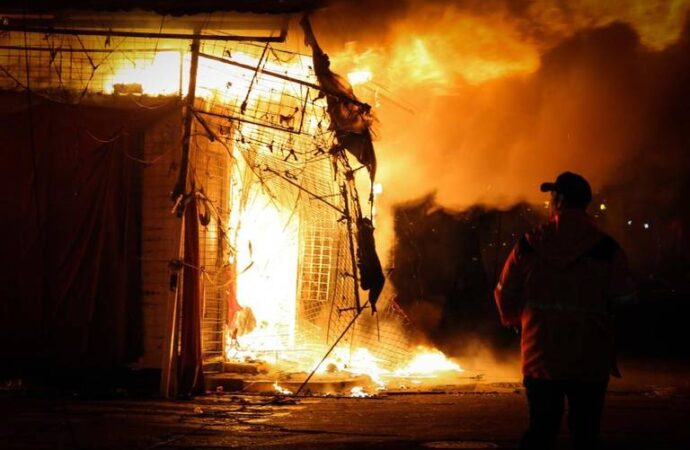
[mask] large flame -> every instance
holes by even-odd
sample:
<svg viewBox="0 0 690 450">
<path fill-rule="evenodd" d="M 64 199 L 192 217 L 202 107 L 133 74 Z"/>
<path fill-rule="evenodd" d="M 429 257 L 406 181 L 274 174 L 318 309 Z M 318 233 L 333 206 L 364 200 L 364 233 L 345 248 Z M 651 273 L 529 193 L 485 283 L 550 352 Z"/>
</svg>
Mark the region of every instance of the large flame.
<svg viewBox="0 0 690 450">
<path fill-rule="evenodd" d="M 296 346 L 297 287 L 299 252 L 299 216 L 284 208 L 262 190 L 260 183 L 251 180 L 251 186 L 246 186 L 247 178 L 243 175 L 248 169 L 240 154 L 240 148 L 234 148 L 235 166 L 231 175 L 234 187 L 231 197 L 229 236 L 234 236 L 234 251 L 231 262 L 236 266 L 236 297 L 239 308 L 235 313 L 226 333 L 225 358 L 234 361 L 261 360 L 279 364 Z M 430 29 L 400 41 L 395 47 L 391 70 L 408 79 L 440 81 L 457 76 L 457 68 L 468 69 L 462 74 L 470 83 L 497 76 L 511 70 L 532 70 L 529 57 L 519 64 L 475 61 L 467 67 L 467 61 L 452 68 L 438 57 L 439 46 L 447 45 L 438 30 Z M 351 388 L 352 397 L 367 397 L 387 388 L 390 377 L 428 376 L 437 371 L 461 371 L 459 366 L 451 362 L 438 350 L 417 348 L 411 361 L 401 361 L 398 370 L 382 369 L 382 362 L 368 348 L 360 347 L 354 349 L 338 348 L 320 368 L 320 373 L 344 373 L 370 378 L 371 385 Z M 151 57 L 124 61 L 106 84 L 106 91 L 113 92 L 115 84 L 140 84 L 144 95 L 187 95 L 190 54 L 185 51 L 162 51 Z M 250 86 L 252 72 L 216 61 L 201 58 L 197 76 L 197 96 L 215 103 L 222 102 L 223 97 L 243 98 Z M 280 95 L 286 81 L 270 78 L 255 81 L 264 84 L 263 89 L 257 89 L 251 101 L 260 101 L 262 96 Z M 377 75 L 365 64 L 347 74 L 352 85 L 363 85 L 371 82 Z M 305 79 L 304 63 L 272 68 L 269 63 L 266 69 Z M 257 59 L 237 51 L 232 54 L 233 60 L 252 66 L 258 65 Z M 306 130 L 319 126 L 315 117 L 305 117 Z M 272 388 L 279 394 L 290 395 L 291 391 L 284 388 L 276 381 Z M 247 135 L 256 124 L 239 124 L 240 131 Z M 373 185 L 373 193 L 377 198 L 384 191 L 380 182 Z M 406 67 L 412 58 L 415 68 L 410 72 Z M 301 348 L 319 343 L 299 342 Z M 308 370 L 314 367 L 304 362 L 301 369 Z"/>
<path fill-rule="evenodd" d="M 113 93 L 115 84 L 140 84 L 144 95 L 187 95 L 189 86 L 189 74 L 191 63 L 191 55 L 189 51 L 171 51 L 167 50 L 131 59 L 120 59 L 112 75 L 105 82 L 104 90 L 108 93 Z M 253 71 L 207 58 L 201 56 L 199 60 L 197 75 L 197 97 L 212 100 L 220 94 L 227 97 L 244 98 L 252 82 Z M 257 101 L 268 98 L 278 99 L 287 81 L 272 77 L 263 77 L 255 82 L 263 88 L 252 90 L 251 101 Z M 297 78 L 304 78 L 305 57 L 301 56 L 290 65 L 278 65 L 274 62 L 263 60 L 262 67 L 266 70 Z M 232 55 L 232 61 L 254 67 L 260 63 L 257 57 L 236 50 Z"/>
<path fill-rule="evenodd" d="M 186 88 L 183 84 L 183 73 L 187 73 L 189 60 L 183 52 L 167 51 L 157 52 L 152 58 L 138 58 L 131 61 L 122 59 L 119 69 L 114 72 L 112 78 L 106 82 L 105 91 L 112 94 L 115 84 L 140 84 L 144 93 L 151 94 L 171 95 L 186 92 Z"/>
<path fill-rule="evenodd" d="M 477 84 L 506 76 L 533 72 L 538 66 L 538 52 L 534 46 L 517 39 L 518 31 L 506 24 L 498 21 L 491 21 L 462 14 L 452 7 L 433 12 L 434 20 L 412 20 L 396 22 L 393 26 L 384 44 L 370 43 L 364 48 L 352 42 L 332 57 L 335 65 L 350 70 L 348 78 L 353 85 L 362 84 L 375 78 L 389 89 L 399 89 L 425 85 L 437 92 L 451 92 L 463 83 Z M 370 71 L 371 66 L 378 69 L 374 72 Z"/>
<path fill-rule="evenodd" d="M 419 346 L 414 353 L 413 357 L 406 366 L 396 371 L 397 374 L 408 376 L 433 376 L 440 372 L 462 372 L 463 370 L 460 365 L 448 359 L 444 353 L 436 349 Z"/>
<path fill-rule="evenodd" d="M 235 315 L 236 326 L 241 329 L 237 337 L 240 347 L 250 349 L 254 352 L 272 352 L 283 351 L 294 346 L 295 338 L 295 327 L 298 251 L 298 216 L 275 204 L 269 196 L 264 193 L 257 184 L 252 193 L 251 199 L 235 225 L 238 229 L 236 250 L 237 282 L 237 300 L 242 309 Z M 237 356 L 229 352 L 230 357 Z"/>
<path fill-rule="evenodd" d="M 280 384 L 276 381 L 273 385 L 273 387 L 276 393 L 280 395 L 292 395 L 293 393 L 292 391 L 279 385 Z"/>
<path fill-rule="evenodd" d="M 450 359 L 438 349 L 424 346 L 418 346 L 411 352 L 409 360 L 401 361 L 398 368 L 394 370 L 385 369 L 381 365 L 382 361 L 375 357 L 369 349 L 362 347 L 355 349 L 351 352 L 345 349 L 337 349 L 333 353 L 320 368 L 319 373 L 334 372 L 341 372 L 356 375 L 365 375 L 372 381 L 370 386 L 357 386 L 351 389 L 351 397 L 369 397 L 376 394 L 376 392 L 388 389 L 391 382 L 395 382 L 395 387 L 409 383 L 418 385 L 422 384 L 422 379 L 430 381 L 443 375 L 444 379 L 449 380 L 463 372 L 461 366 Z M 400 380 L 408 380 L 403 384 Z"/>
</svg>

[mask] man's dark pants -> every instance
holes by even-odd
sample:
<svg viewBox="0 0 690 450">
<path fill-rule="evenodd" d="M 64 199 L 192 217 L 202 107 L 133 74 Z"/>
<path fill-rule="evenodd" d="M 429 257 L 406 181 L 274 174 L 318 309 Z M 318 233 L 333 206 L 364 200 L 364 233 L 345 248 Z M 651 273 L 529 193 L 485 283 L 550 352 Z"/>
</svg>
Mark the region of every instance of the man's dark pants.
<svg viewBox="0 0 690 450">
<path fill-rule="evenodd" d="M 529 406 L 529 427 L 521 439 L 519 449 L 526 450 L 542 450 L 551 449 L 555 446 L 561 422 L 566 398 L 568 407 L 568 424 L 575 449 L 581 449 L 594 450 L 598 448 L 598 439 L 600 422 L 608 381 L 594 382 L 560 381 L 525 378 L 524 382 Z"/>
</svg>

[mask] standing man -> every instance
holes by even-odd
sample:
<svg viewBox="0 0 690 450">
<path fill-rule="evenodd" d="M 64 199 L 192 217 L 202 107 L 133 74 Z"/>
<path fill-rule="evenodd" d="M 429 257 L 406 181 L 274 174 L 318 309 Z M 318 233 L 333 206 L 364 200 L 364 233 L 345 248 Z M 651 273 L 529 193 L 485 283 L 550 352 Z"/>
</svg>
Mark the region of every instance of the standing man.
<svg viewBox="0 0 690 450">
<path fill-rule="evenodd" d="M 590 185 L 582 176 L 565 171 L 555 181 L 541 184 L 541 192 L 551 192 L 552 217 L 549 222 L 522 237 L 509 255 L 494 293 L 502 325 L 521 328 L 521 346 L 522 368 L 529 407 L 529 428 L 522 437 L 519 448 L 527 450 L 551 449 L 555 446 L 566 399 L 568 408 L 568 424 L 576 449 L 597 449 L 600 421 L 609 375 L 619 376 L 616 366 L 613 322 L 611 311 L 618 304 L 632 299 L 633 291 L 627 268 L 625 255 L 615 240 L 598 229 L 585 211 L 592 198 Z"/>
</svg>

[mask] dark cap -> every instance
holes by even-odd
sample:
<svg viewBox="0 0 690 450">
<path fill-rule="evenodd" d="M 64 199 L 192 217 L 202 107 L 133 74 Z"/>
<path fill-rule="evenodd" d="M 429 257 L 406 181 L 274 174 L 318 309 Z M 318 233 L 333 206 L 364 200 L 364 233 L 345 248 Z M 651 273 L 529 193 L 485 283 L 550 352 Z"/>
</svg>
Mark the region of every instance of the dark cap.
<svg viewBox="0 0 690 450">
<path fill-rule="evenodd" d="M 579 207 L 584 208 L 589 204 L 592 198 L 592 192 L 589 183 L 580 175 L 570 172 L 564 172 L 559 175 L 555 182 L 546 182 L 541 184 L 540 189 L 543 192 L 553 191 L 563 195 L 566 205 L 577 208 Z"/>
</svg>

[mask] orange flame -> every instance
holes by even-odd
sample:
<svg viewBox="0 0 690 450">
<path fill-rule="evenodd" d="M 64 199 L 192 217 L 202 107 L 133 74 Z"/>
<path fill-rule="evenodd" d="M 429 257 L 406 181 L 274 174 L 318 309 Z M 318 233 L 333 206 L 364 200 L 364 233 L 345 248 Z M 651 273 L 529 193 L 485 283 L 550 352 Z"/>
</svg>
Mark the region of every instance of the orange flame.
<svg viewBox="0 0 690 450">
<path fill-rule="evenodd" d="M 279 385 L 277 381 L 272 385 L 275 391 L 275 392 L 281 395 L 292 395 L 293 393 L 291 390 L 284 388 Z"/>
<path fill-rule="evenodd" d="M 396 371 L 397 374 L 407 376 L 433 376 L 440 372 L 463 372 L 463 369 L 456 363 L 448 359 L 444 353 L 436 349 L 431 349 L 420 345 L 416 350 L 412 360 L 404 367 Z"/>
</svg>

